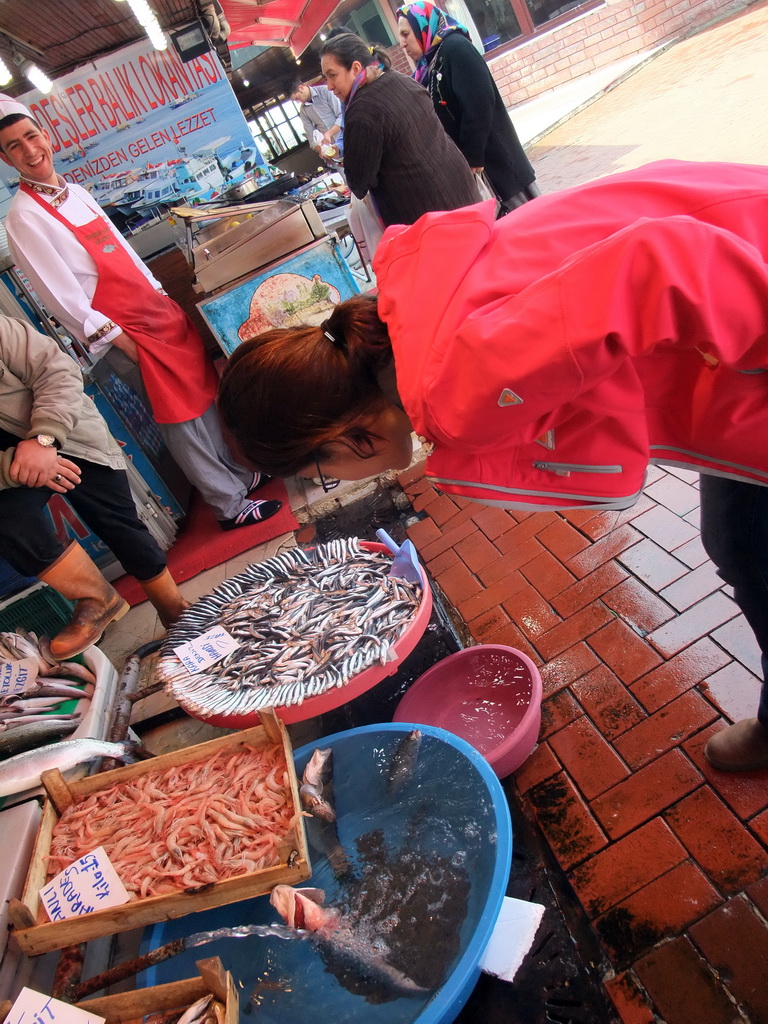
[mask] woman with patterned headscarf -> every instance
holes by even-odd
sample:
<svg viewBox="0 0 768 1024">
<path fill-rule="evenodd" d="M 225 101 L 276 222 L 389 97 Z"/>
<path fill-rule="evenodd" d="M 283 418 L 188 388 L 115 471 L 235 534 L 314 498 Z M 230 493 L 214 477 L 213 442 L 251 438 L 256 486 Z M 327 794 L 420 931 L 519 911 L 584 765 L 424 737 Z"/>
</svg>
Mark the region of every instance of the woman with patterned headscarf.
<svg viewBox="0 0 768 1024">
<path fill-rule="evenodd" d="M 429 0 L 416 0 L 401 7 L 397 10 L 400 45 L 417 66 L 413 77 L 428 89 L 438 116 L 446 132 L 459 148 L 474 172 L 485 173 L 502 204 L 502 212 L 506 212 L 539 195 L 534 170 L 527 158 L 487 65 L 470 40 L 468 30 Z"/>
</svg>

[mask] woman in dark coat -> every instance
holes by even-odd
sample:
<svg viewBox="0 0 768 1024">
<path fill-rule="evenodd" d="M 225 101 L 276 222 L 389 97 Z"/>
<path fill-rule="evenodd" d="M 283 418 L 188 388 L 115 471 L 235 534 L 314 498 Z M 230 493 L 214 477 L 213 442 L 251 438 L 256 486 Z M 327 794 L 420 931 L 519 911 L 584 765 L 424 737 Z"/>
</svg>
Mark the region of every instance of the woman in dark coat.
<svg viewBox="0 0 768 1024">
<path fill-rule="evenodd" d="M 527 158 L 487 65 L 470 40 L 466 28 L 428 0 L 417 0 L 398 8 L 398 28 L 402 47 L 416 64 L 415 79 L 427 87 L 441 123 L 463 154 L 472 170 L 478 173 L 484 171 L 506 212 L 539 195 L 534 170 Z"/>
<path fill-rule="evenodd" d="M 391 70 L 389 58 L 383 51 L 371 49 L 359 36 L 347 33 L 327 39 L 321 50 L 321 66 L 328 88 L 344 103 L 345 173 L 350 189 L 361 200 L 370 192 L 384 225 L 413 223 L 425 212 L 455 209 L 480 201 L 474 178 L 462 155 L 443 130 L 425 91 L 408 77 Z"/>
</svg>

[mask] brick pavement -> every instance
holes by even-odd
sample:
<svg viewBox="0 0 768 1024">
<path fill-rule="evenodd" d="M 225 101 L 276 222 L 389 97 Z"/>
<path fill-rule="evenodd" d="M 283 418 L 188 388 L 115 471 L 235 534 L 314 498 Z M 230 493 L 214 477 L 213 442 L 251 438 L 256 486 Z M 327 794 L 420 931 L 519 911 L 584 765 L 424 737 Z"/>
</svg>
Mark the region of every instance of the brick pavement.
<svg viewBox="0 0 768 1024">
<path fill-rule="evenodd" d="M 642 501 L 624 512 L 518 513 L 440 495 L 423 476 L 423 464 L 401 475 L 399 482 L 423 517 L 407 530 L 437 585 L 476 643 L 504 643 L 525 652 L 541 668 L 544 690 L 540 744 L 514 777 L 513 787 L 526 812 L 536 819 L 600 939 L 614 970 L 604 981 L 623 1024 L 768 1023 L 768 772 L 728 775 L 708 767 L 701 752 L 709 735 L 744 713 L 754 714 L 759 686 L 756 643 L 732 599 L 701 553 L 696 523 L 698 477 L 690 471 L 653 469 Z"/>
<path fill-rule="evenodd" d="M 631 73 L 630 77 L 543 137 L 528 153 L 536 170 L 538 183 L 544 192 L 554 191 L 660 159 L 727 160 L 768 164 L 768 118 L 764 116 L 765 97 L 768 93 L 768 2 L 762 1 L 674 46 Z"/>
</svg>

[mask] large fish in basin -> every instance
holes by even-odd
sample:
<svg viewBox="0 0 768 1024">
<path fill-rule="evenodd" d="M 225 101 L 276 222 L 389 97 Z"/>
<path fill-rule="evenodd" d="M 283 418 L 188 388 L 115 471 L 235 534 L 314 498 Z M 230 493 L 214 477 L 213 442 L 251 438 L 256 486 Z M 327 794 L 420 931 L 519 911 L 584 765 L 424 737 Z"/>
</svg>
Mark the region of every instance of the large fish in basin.
<svg viewBox="0 0 768 1024">
<path fill-rule="evenodd" d="M 271 892 L 270 902 L 290 927 L 310 932 L 312 939 L 318 946 L 331 970 L 336 965 L 378 984 L 401 996 L 417 997 L 429 992 L 387 961 L 387 947 L 381 940 L 368 937 L 358 928 L 353 929 L 339 910 L 324 906 L 325 894 L 323 890 L 312 888 L 299 889 L 279 883 Z"/>
</svg>

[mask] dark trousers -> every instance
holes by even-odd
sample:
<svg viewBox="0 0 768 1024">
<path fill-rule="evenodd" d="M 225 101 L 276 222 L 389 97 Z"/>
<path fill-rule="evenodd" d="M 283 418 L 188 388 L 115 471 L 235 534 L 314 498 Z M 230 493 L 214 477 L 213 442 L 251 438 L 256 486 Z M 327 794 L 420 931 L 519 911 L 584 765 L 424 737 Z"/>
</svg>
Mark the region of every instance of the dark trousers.
<svg viewBox="0 0 768 1024">
<path fill-rule="evenodd" d="M 753 631 L 762 653 L 763 680 L 756 717 L 768 729 L 768 609 L 768 487 L 701 474 L 700 481 L 701 538 L 704 547 L 722 579 L 733 587 L 735 600 Z"/>
<path fill-rule="evenodd" d="M 166 566 L 165 554 L 138 517 L 126 473 L 70 456 L 66 456 L 81 469 L 81 482 L 65 495 L 67 500 L 86 524 L 112 551 L 127 572 L 140 580 L 148 580 L 158 575 Z M 45 487 L 33 488 L 23 486 L 0 490 L 0 553 L 20 574 L 32 576 L 39 575 L 64 552 L 65 546 L 58 540 L 45 508 L 54 492 Z M 15 446 L 20 439 L 0 429 L 0 447 L 5 448 Z"/>
</svg>

